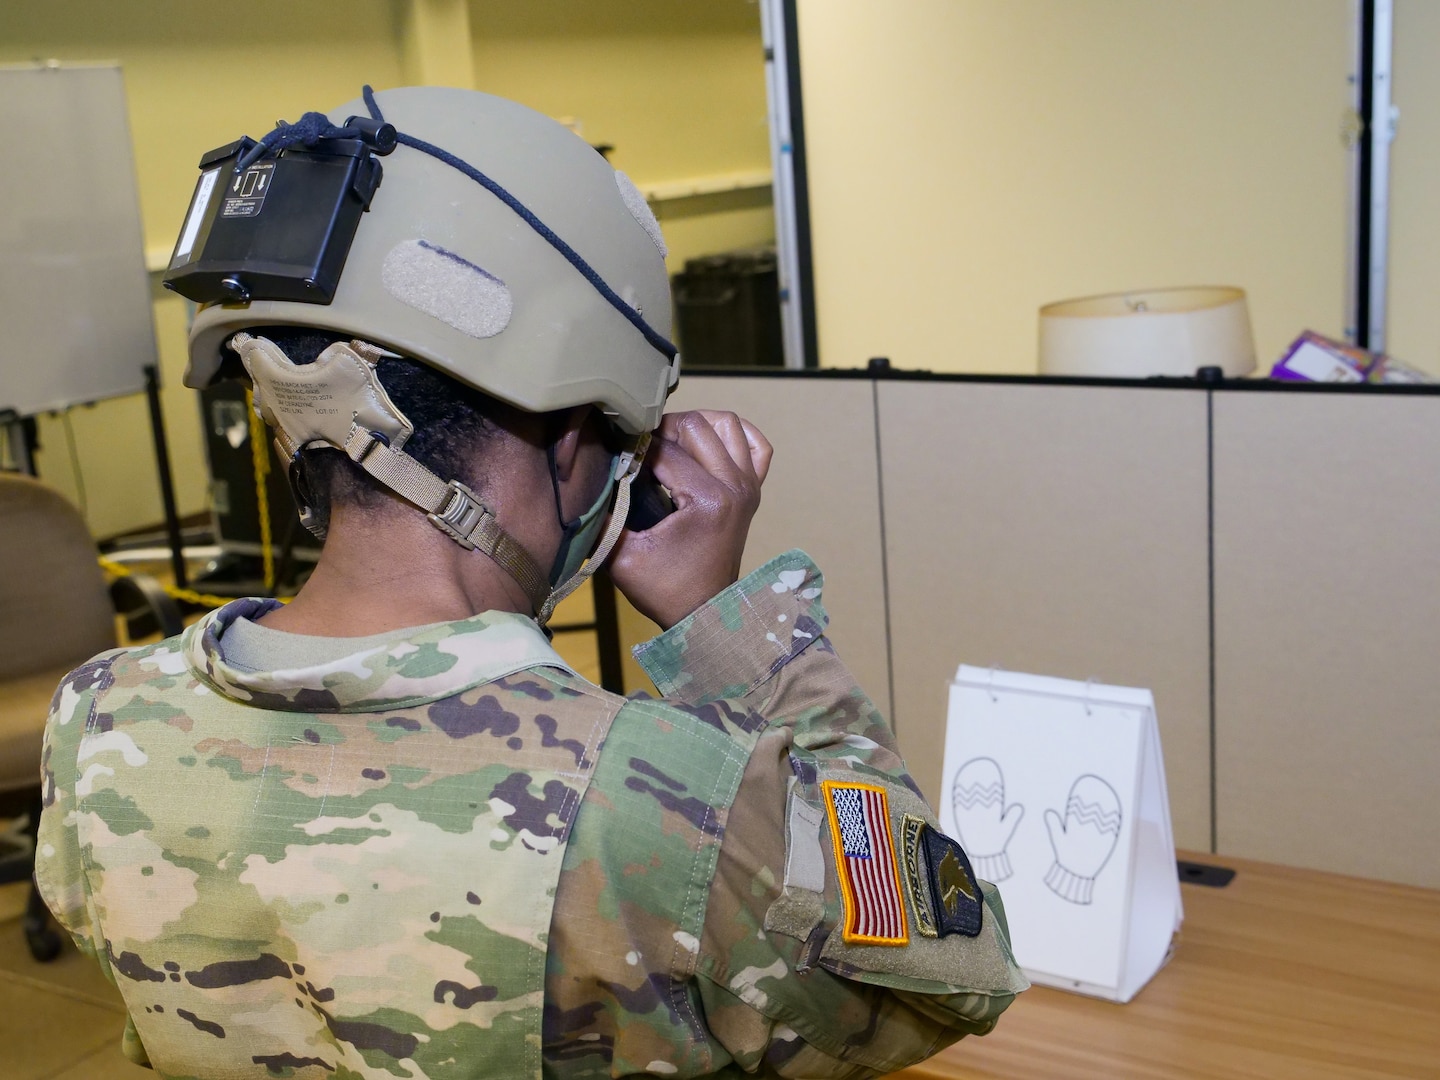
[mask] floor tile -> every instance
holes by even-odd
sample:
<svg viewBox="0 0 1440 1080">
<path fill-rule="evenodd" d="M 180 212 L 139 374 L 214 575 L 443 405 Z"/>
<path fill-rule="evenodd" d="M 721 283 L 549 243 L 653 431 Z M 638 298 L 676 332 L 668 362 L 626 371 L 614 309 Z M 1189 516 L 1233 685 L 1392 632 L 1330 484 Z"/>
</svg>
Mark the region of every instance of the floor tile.
<svg viewBox="0 0 1440 1080">
<path fill-rule="evenodd" d="M 44 1080 L 155 1080 L 156 1075 L 154 1071 L 131 1063 L 121 1054 L 117 1040 L 116 1044 L 98 1051 L 58 1073 L 48 1076 Z"/>
<path fill-rule="evenodd" d="M 79 1001 L 109 1009 L 118 1013 L 123 1011 L 123 1003 L 118 991 L 105 977 L 94 960 L 79 953 L 66 934 L 62 930 L 62 951 L 56 959 L 47 963 L 39 963 L 31 956 L 25 941 L 18 912 L 14 917 L 0 920 L 0 979 L 7 979 L 14 984 L 28 985 Z"/>
<path fill-rule="evenodd" d="M 91 1004 L 60 992 L 43 989 L 30 981 L 0 972 L 0 1014 L 7 1037 L 0 1041 L 0 1075 L 10 1080 L 40 1080 L 72 1067 L 106 1047 L 119 1057 L 119 1044 L 124 1025 L 123 1015 L 112 1008 Z"/>
<path fill-rule="evenodd" d="M 24 912 L 30 886 L 28 882 L 22 881 L 0 885 L 0 922 L 12 919 L 19 919 Z M 0 827 L 5 823 L 0 822 Z"/>
</svg>

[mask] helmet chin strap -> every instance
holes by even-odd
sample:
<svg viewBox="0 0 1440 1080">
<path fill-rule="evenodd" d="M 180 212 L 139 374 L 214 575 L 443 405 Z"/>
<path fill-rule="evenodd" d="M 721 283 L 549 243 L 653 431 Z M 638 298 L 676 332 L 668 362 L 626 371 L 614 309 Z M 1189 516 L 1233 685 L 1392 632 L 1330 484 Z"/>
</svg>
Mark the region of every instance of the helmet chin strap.
<svg viewBox="0 0 1440 1080">
<path fill-rule="evenodd" d="M 500 527 L 492 509 L 462 483 L 443 480 L 402 449 L 414 429 L 381 386 L 374 370 L 385 350 L 361 341 L 332 343 L 312 364 L 294 365 L 279 347 L 266 339 L 242 333 L 230 340 L 253 379 L 256 409 L 275 432 L 277 448 L 293 470 L 300 450 L 313 445 L 338 448 L 371 476 L 426 513 L 429 521 L 465 549 L 482 551 L 512 577 L 528 597 L 541 627 L 545 627 L 558 604 L 582 585 L 605 563 L 625 526 L 631 500 L 631 487 L 650 444 L 650 433 L 643 434 L 614 461 L 616 494 L 605 531 L 594 551 L 573 575 L 553 589 L 529 552 Z"/>
<path fill-rule="evenodd" d="M 614 474 L 617 484 L 616 496 L 605 531 L 593 553 L 573 575 L 554 589 L 541 607 L 537 620 L 542 627 L 546 626 L 558 604 L 572 594 L 602 566 L 610 554 L 624 529 L 631 501 L 631 485 L 638 474 L 651 440 L 650 433 L 645 433 L 638 438 L 633 448 L 620 454 L 614 466 Z"/>
<path fill-rule="evenodd" d="M 311 364 L 296 365 L 271 341 L 241 332 L 230 341 L 253 379 L 255 408 L 275 432 L 276 447 L 293 470 L 300 449 L 325 445 L 342 451 L 372 477 L 426 513 L 429 521 L 464 549 L 481 551 L 517 582 L 544 624 L 555 604 L 548 580 L 527 550 L 499 525 L 493 510 L 475 493 L 457 480 L 446 482 L 402 449 L 415 428 L 389 398 L 374 371 L 385 350 L 361 341 L 333 343 Z"/>
</svg>

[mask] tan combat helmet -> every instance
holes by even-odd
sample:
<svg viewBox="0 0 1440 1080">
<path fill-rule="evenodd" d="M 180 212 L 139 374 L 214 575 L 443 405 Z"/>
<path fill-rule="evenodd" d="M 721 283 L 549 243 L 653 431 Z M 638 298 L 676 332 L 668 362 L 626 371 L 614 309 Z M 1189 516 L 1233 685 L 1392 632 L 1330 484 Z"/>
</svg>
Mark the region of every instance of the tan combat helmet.
<svg viewBox="0 0 1440 1080">
<path fill-rule="evenodd" d="M 277 301 L 206 305 L 197 315 L 191 333 L 186 385 L 204 387 L 217 372 L 225 344 L 236 332 L 258 326 L 297 325 L 352 335 L 436 367 L 460 381 L 530 412 L 543 412 L 594 402 L 629 434 L 655 429 L 669 391 L 678 380 L 678 360 L 664 354 L 548 241 L 496 195 L 453 166 L 404 143 L 384 160 L 384 179 L 357 231 L 332 304 Z M 374 94 L 385 120 L 401 133 L 440 148 L 490 177 L 584 259 L 601 281 L 664 339 L 671 333 L 670 294 L 659 227 L 635 185 L 569 129 L 523 105 L 474 91 L 416 86 Z M 367 110 L 358 99 L 329 114 L 336 125 Z"/>
<path fill-rule="evenodd" d="M 473 91 L 426 87 L 382 91 L 333 111 L 328 120 L 338 127 L 366 113 L 398 130 L 400 145 L 384 159 L 382 183 L 360 220 L 330 304 L 268 299 L 204 304 L 193 322 L 185 385 L 202 388 L 216 376 L 227 347 L 240 354 L 256 383 L 256 408 L 275 429 L 281 453 L 290 461 L 304 447 L 332 445 L 421 509 L 456 541 L 492 556 L 523 585 L 543 620 L 584 577 L 578 573 L 553 590 L 525 551 L 498 528 L 491 510 L 461 484 L 436 476 L 402 450 L 412 429 L 373 376 L 377 357 L 388 351 L 423 362 L 472 387 L 529 412 L 543 412 L 594 403 L 636 446 L 616 465 L 619 492 L 607 531 L 586 568 L 598 566 L 618 537 L 646 434 L 658 425 L 667 396 L 678 380 L 679 358 L 669 340 L 671 312 L 663 239 L 643 196 L 628 178 L 567 128 L 517 103 Z M 293 366 L 275 345 L 244 331 L 282 325 L 329 330 L 357 339 L 351 347 L 337 341 L 313 365 Z"/>
</svg>

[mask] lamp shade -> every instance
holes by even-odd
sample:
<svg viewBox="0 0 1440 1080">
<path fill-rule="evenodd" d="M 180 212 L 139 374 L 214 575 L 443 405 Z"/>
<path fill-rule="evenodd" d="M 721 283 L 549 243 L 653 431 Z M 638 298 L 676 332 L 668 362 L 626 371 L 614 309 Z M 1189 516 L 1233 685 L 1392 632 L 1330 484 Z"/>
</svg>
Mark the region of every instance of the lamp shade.
<svg viewBox="0 0 1440 1080">
<path fill-rule="evenodd" d="M 1140 378 L 1152 376 L 1193 376 L 1199 367 L 1217 366 L 1229 377 L 1243 376 L 1255 370 L 1256 356 L 1245 291 L 1236 287 L 1204 286 L 1135 291 L 1062 301 L 1042 306 L 1039 315 L 1039 371 L 1045 375 Z"/>
</svg>

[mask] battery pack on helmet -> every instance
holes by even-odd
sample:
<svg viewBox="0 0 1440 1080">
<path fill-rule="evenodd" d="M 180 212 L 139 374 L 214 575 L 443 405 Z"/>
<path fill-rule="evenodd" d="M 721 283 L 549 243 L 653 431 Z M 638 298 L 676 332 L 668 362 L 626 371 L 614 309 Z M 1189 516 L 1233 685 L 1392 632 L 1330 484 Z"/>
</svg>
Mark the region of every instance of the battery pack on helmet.
<svg viewBox="0 0 1440 1080">
<path fill-rule="evenodd" d="M 201 174 L 163 282 L 165 287 L 199 303 L 280 300 L 327 304 L 332 301 L 358 224 L 380 183 L 383 169 L 363 139 L 319 139 L 313 146 L 290 147 L 273 156 L 246 156 L 257 144 L 247 137 L 204 154 L 199 164 Z"/>
</svg>

